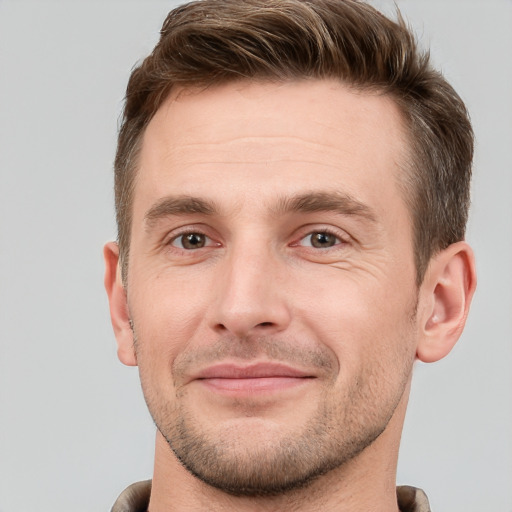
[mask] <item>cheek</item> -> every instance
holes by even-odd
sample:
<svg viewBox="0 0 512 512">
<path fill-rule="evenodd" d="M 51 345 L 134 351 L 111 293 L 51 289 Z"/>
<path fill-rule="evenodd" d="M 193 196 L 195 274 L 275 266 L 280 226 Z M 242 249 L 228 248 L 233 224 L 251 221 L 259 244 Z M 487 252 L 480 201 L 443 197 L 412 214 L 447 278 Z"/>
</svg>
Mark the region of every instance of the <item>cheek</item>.
<svg viewBox="0 0 512 512">
<path fill-rule="evenodd" d="M 207 291 L 210 287 L 205 276 L 191 275 L 182 276 L 178 273 L 164 272 L 158 275 L 143 276 L 136 287 L 134 285 L 134 293 L 129 299 L 130 309 L 139 326 L 147 330 L 150 336 L 167 336 L 169 341 L 181 337 L 197 326 L 204 313 L 204 309 L 208 303 Z"/>
<path fill-rule="evenodd" d="M 205 297 L 200 292 L 199 288 L 191 283 L 188 287 L 184 285 L 180 286 L 173 280 L 160 278 L 153 280 L 147 279 L 144 285 L 132 288 L 133 293 L 129 294 L 129 307 L 137 340 L 136 347 L 137 360 L 143 384 L 152 382 L 159 387 L 168 387 L 172 378 L 172 366 L 174 361 L 179 354 L 186 350 L 197 332 L 204 316 L 204 309 Z"/>
<path fill-rule="evenodd" d="M 400 289 L 398 285 L 393 286 L 388 282 L 369 279 L 356 280 L 340 271 L 339 279 L 331 279 L 319 286 L 322 281 L 317 280 L 315 284 L 316 289 L 314 294 L 304 294 L 301 310 L 296 313 L 309 331 L 314 332 L 319 342 L 326 344 L 336 355 L 340 367 L 346 366 L 355 367 L 359 366 L 358 361 L 373 360 L 378 364 L 394 358 L 411 344 L 411 328 L 414 315 L 416 295 L 412 286 Z"/>
</svg>

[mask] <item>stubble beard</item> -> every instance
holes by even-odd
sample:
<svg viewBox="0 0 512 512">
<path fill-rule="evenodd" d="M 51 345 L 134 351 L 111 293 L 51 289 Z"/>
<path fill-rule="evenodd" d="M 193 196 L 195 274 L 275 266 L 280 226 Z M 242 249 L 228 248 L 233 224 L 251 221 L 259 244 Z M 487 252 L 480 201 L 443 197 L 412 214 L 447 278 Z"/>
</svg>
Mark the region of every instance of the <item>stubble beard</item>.
<svg viewBox="0 0 512 512">
<path fill-rule="evenodd" d="M 378 372 L 373 374 L 373 369 L 369 369 L 362 379 L 352 383 L 342 396 L 329 396 L 329 389 L 325 390 L 326 399 L 320 402 L 315 413 L 300 427 L 286 431 L 272 432 L 266 437 L 255 440 L 246 432 L 242 434 L 234 428 L 207 429 L 195 420 L 184 399 L 185 390 L 180 392 L 173 404 L 146 385 L 142 370 L 141 375 L 145 399 L 156 426 L 181 464 L 193 475 L 203 482 L 226 493 L 236 496 L 275 496 L 305 488 L 319 477 L 345 465 L 373 443 L 386 428 L 401 399 L 410 378 L 412 363 L 402 354 L 403 361 L 401 378 L 392 393 L 385 397 L 379 396 L 378 389 L 381 385 Z M 275 343 L 270 340 L 258 340 L 258 346 L 276 347 Z"/>
<path fill-rule="evenodd" d="M 265 440 L 251 438 L 245 433 L 245 442 L 236 431 L 229 429 L 213 432 L 202 432 L 195 426 L 192 418 L 185 412 L 178 412 L 176 421 L 163 427 L 157 426 L 177 458 L 186 469 L 204 483 L 234 496 L 260 497 L 281 495 L 299 489 L 306 488 L 319 477 L 345 464 L 356 456 L 374 441 L 384 431 L 385 425 L 369 427 L 355 431 L 348 425 L 340 432 L 334 433 L 332 427 L 335 420 L 332 413 L 324 407 L 308 423 L 301 431 L 281 433 L 280 438 Z"/>
</svg>

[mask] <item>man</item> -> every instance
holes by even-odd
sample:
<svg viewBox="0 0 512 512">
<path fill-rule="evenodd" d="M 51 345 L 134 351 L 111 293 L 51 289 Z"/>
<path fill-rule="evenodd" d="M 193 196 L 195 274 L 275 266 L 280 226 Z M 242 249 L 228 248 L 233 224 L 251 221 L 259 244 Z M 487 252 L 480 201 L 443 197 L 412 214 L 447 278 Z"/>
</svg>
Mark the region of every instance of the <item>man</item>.
<svg viewBox="0 0 512 512">
<path fill-rule="evenodd" d="M 153 481 L 133 485 L 115 502 L 114 511 L 428 511 L 428 501 L 421 490 L 395 487 L 396 462 L 414 361 L 436 362 L 450 352 L 463 328 L 476 282 L 472 251 L 464 241 L 473 146 L 471 126 L 463 103 L 443 77 L 431 68 L 401 19 L 395 24 L 364 3 L 351 0 L 207 0 L 186 5 L 169 13 L 155 51 L 131 74 L 115 164 L 116 207 L 120 239 L 105 246 L 106 284 L 120 361 L 138 366 L 144 395 L 158 430 Z"/>
</svg>

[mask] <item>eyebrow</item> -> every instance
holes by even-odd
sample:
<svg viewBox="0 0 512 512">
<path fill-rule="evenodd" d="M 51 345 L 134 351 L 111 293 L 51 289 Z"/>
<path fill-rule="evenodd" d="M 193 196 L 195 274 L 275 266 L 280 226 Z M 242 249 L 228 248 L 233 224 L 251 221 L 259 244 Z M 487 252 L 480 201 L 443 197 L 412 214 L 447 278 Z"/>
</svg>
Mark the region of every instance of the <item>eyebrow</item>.
<svg viewBox="0 0 512 512">
<path fill-rule="evenodd" d="M 299 212 L 297 213 L 331 212 L 347 216 L 357 216 L 362 217 L 372 222 L 376 222 L 377 218 L 372 208 L 346 193 L 331 192 L 312 192 L 300 194 L 289 197 L 281 197 L 271 209 L 272 213 L 277 217 L 288 213 Z M 160 219 L 170 216 L 175 216 L 195 214 L 210 216 L 217 214 L 219 210 L 213 202 L 203 198 L 188 196 L 169 196 L 163 198 L 153 205 L 143 217 L 148 230 Z"/>
<path fill-rule="evenodd" d="M 146 213 L 144 217 L 144 221 L 149 228 L 153 226 L 158 220 L 169 216 L 178 215 L 176 216 L 193 214 L 212 215 L 218 211 L 213 202 L 200 198 L 188 196 L 168 196 L 160 200 L 151 207 Z"/>
<path fill-rule="evenodd" d="M 277 206 L 273 208 L 274 214 L 278 216 L 285 213 L 294 212 L 310 213 L 315 212 L 332 212 L 347 216 L 357 216 L 362 217 L 372 222 L 377 222 L 377 216 L 372 208 L 350 195 L 342 193 L 328 191 L 330 192 L 313 192 L 282 198 L 277 202 Z"/>
</svg>

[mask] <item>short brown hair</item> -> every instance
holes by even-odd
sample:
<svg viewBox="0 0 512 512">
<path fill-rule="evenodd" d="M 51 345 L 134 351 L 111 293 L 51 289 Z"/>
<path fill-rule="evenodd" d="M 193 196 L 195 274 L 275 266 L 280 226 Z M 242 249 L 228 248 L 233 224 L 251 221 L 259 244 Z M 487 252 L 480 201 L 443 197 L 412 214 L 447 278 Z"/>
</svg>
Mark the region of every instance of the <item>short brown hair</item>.
<svg viewBox="0 0 512 512">
<path fill-rule="evenodd" d="M 130 239 L 133 195 L 138 156 L 144 131 L 153 116 L 175 86 L 206 86 L 243 79 L 259 79 L 277 81 L 334 78 L 356 89 L 390 95 L 401 109 L 408 131 L 410 145 L 408 162 L 401 162 L 404 169 L 400 181 L 413 220 L 415 259 L 418 285 L 422 280 L 431 256 L 451 244 L 464 238 L 469 204 L 469 193 L 473 152 L 473 133 L 464 103 L 442 75 L 431 67 L 428 53 L 419 50 L 414 37 L 399 13 L 395 23 L 370 6 L 357 0 L 200 0 L 183 5 L 170 12 L 163 25 L 160 40 L 151 54 L 132 73 L 128 85 L 115 162 L 115 198 L 122 272 L 126 279 Z"/>
</svg>

